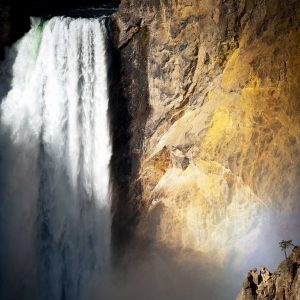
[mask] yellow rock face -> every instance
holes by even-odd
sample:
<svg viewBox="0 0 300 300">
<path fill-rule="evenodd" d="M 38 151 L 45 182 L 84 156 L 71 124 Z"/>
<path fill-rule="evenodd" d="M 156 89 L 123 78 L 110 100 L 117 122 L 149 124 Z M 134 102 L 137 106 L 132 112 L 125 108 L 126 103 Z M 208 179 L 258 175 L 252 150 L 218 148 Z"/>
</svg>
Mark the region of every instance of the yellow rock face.
<svg viewBox="0 0 300 300">
<path fill-rule="evenodd" d="M 152 23 L 149 69 L 149 86 L 152 114 L 148 122 L 149 128 L 159 120 L 159 126 L 144 140 L 145 150 L 140 170 L 140 176 L 144 189 L 144 200 L 149 208 L 144 212 L 140 226 L 140 233 L 150 235 L 153 239 L 178 248 L 182 247 L 202 251 L 218 250 L 219 257 L 224 257 L 228 247 L 235 247 L 255 241 L 262 229 L 265 212 L 272 209 L 288 210 L 296 207 L 298 203 L 300 175 L 300 92 L 300 32 L 285 16 L 281 16 L 279 8 L 265 6 L 248 12 L 253 17 L 247 19 L 236 40 L 236 44 L 232 47 L 232 39 L 218 42 L 213 31 L 217 31 L 218 13 L 208 5 L 205 10 L 192 2 L 188 4 L 178 4 L 179 8 L 172 8 L 173 18 L 167 18 L 166 8 L 162 8 L 162 21 Z M 211 20 L 206 20 L 203 27 L 208 36 L 201 29 L 201 21 L 188 23 L 180 32 L 172 34 L 172 28 L 187 18 L 202 14 L 214 16 Z M 167 51 L 165 45 L 172 46 L 188 41 L 183 50 Z M 299 4 L 293 15 L 293 22 L 299 22 Z M 195 63 L 189 71 L 186 62 L 195 59 Z M 219 60 L 222 53 L 227 56 L 220 66 Z M 218 46 L 230 50 L 218 52 Z M 259 27 L 265 20 L 266 28 Z M 160 67 L 160 75 L 154 73 Z M 206 76 L 211 80 L 207 84 Z"/>
<path fill-rule="evenodd" d="M 174 1 L 169 5 L 160 4 L 155 16 L 149 24 L 149 42 L 148 73 L 151 114 L 147 121 L 138 179 L 142 184 L 144 208 L 138 230 L 139 234 L 174 248 L 188 248 L 203 252 L 212 251 L 222 259 L 229 253 L 229 248 L 247 252 L 259 240 L 270 213 L 290 212 L 299 213 L 300 177 L 300 10 L 299 1 L 262 1 L 258 4 L 253 1 L 241 1 L 235 6 L 233 1 Z"/>
</svg>

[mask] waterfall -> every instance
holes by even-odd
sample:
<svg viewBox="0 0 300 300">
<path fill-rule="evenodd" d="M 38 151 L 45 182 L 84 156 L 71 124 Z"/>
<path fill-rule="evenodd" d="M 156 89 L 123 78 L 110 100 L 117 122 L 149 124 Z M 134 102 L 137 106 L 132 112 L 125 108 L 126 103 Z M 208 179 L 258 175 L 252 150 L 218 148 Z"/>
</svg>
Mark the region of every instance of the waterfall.
<svg viewBox="0 0 300 300">
<path fill-rule="evenodd" d="M 0 234 L 1 241 L 0 254 L 0 299 L 27 299 L 72 300 L 81 299 L 85 288 L 92 278 L 100 278 L 109 269 L 110 226 L 109 167 L 111 151 L 107 110 L 108 110 L 106 35 L 104 19 L 77 19 L 62 17 L 55 17 L 47 21 L 32 19 L 32 29 L 16 44 L 11 52 L 15 53 L 12 72 L 12 80 L 9 88 L 1 103 L 0 152 Z"/>
</svg>

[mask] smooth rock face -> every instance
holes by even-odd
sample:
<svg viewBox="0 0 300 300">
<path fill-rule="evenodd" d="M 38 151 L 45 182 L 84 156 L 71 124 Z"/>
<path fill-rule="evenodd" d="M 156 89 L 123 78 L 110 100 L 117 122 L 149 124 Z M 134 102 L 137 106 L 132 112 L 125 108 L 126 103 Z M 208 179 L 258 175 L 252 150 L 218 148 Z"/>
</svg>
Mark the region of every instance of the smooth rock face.
<svg viewBox="0 0 300 300">
<path fill-rule="evenodd" d="M 264 266 L 261 270 L 260 275 L 258 275 L 258 282 L 255 282 L 255 276 L 253 276 L 253 272 L 251 271 L 247 274 L 245 279 L 243 283 L 243 287 L 236 300 L 280 300 L 284 299 L 289 300 L 296 300 L 300 298 L 300 247 L 295 247 L 292 252 L 288 259 L 282 262 L 274 273 L 270 274 Z"/>
<path fill-rule="evenodd" d="M 134 215 L 139 222 L 135 230 L 139 235 L 175 248 L 188 248 L 203 252 L 213 251 L 220 259 L 225 258 L 230 248 L 246 254 L 249 250 L 249 243 L 255 243 L 268 222 L 270 213 L 299 213 L 300 151 L 300 2 L 295 0 L 281 1 L 268 0 L 258 1 L 181 0 L 175 1 L 137 1 L 123 0 L 114 18 L 117 35 L 115 42 L 121 53 L 125 79 L 134 78 L 123 90 L 130 107 L 129 112 L 131 118 L 129 148 L 132 156 L 133 171 L 129 180 L 132 191 L 129 204 L 123 204 L 123 217 L 132 220 Z M 143 70 L 143 89 L 139 90 L 141 76 L 135 76 L 137 70 Z M 135 53 L 125 64 L 125 59 L 128 52 Z M 147 52 L 147 57 L 139 61 L 139 56 Z M 142 113 L 141 108 L 147 108 L 147 113 Z"/>
</svg>

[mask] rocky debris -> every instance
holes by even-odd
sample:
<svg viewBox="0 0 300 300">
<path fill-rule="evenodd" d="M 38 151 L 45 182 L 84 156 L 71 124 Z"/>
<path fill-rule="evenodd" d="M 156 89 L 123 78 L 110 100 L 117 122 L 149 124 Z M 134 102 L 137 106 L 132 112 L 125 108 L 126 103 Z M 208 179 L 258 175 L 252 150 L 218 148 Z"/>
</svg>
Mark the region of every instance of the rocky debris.
<svg viewBox="0 0 300 300">
<path fill-rule="evenodd" d="M 279 265 L 278 269 L 272 274 L 268 270 L 264 265 L 260 269 L 260 274 L 258 274 L 256 268 L 249 271 L 246 276 L 243 283 L 243 287 L 239 295 L 236 299 L 239 300 L 300 300 L 300 247 L 296 246 L 292 251 L 291 255 Z"/>
</svg>

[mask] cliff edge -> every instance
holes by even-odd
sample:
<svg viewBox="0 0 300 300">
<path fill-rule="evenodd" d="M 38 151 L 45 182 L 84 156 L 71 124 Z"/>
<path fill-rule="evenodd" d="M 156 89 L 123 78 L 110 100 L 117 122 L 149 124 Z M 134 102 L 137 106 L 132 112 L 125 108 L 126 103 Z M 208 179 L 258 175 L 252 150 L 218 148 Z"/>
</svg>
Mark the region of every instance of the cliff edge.
<svg viewBox="0 0 300 300">
<path fill-rule="evenodd" d="M 261 267 L 260 274 L 257 273 L 257 269 L 255 268 L 251 270 L 247 273 L 243 283 L 243 287 L 236 300 L 284 300 L 295 300 L 300 299 L 300 247 L 296 246 L 293 250 L 290 256 L 280 264 L 276 271 L 272 274 L 268 271 L 266 267 Z"/>
</svg>

